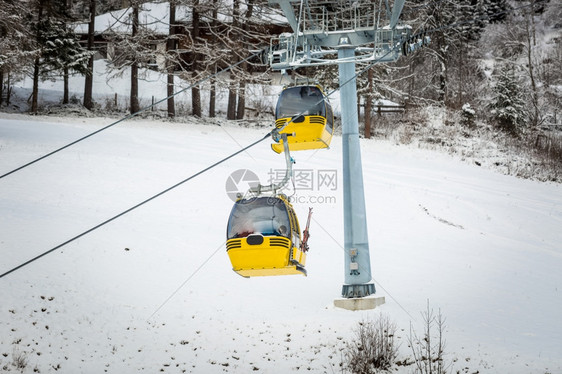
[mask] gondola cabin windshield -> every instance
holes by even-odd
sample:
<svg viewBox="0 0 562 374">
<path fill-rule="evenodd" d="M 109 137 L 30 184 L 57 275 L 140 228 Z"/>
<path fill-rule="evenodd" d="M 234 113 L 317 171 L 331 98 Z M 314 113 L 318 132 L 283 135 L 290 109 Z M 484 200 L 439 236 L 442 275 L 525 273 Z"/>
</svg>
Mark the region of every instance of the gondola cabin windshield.
<svg viewBox="0 0 562 374">
<path fill-rule="evenodd" d="M 289 150 L 307 150 L 312 149 L 327 148 L 331 142 L 333 130 L 333 111 L 327 99 L 319 86 L 307 85 L 285 88 L 280 95 L 276 109 L 276 126 L 280 134 L 287 133 L 288 137 Z M 283 152 L 283 141 L 280 140 L 272 145 L 272 149 L 278 153 Z"/>
<path fill-rule="evenodd" d="M 300 87 L 293 87 L 284 90 L 279 99 L 276 110 L 276 119 L 304 115 L 314 115 L 325 116 L 325 109 L 323 93 L 318 87 L 312 86 L 302 86 Z"/>
<path fill-rule="evenodd" d="M 263 197 L 255 199 L 242 200 L 233 207 L 228 225 L 228 239 L 246 237 L 252 234 L 260 234 L 264 236 L 278 235 L 289 237 L 289 228 L 291 227 L 286 207 L 282 200 L 274 198 Z"/>
</svg>

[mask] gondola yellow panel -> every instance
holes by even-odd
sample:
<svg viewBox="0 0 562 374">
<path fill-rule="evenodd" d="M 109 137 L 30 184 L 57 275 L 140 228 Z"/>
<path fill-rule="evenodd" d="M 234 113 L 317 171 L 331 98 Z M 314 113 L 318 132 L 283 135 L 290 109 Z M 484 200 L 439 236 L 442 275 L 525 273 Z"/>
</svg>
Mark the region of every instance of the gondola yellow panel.
<svg viewBox="0 0 562 374">
<path fill-rule="evenodd" d="M 227 241 L 226 248 L 234 271 L 245 277 L 301 274 L 306 275 L 305 265 L 306 259 L 306 253 L 300 249 L 300 228 L 292 207 L 288 201 L 281 196 L 261 197 L 238 200 L 232 209 L 227 228 Z"/>
<path fill-rule="evenodd" d="M 288 136 L 289 151 L 317 149 L 329 147 L 332 138 L 333 130 L 333 111 L 328 101 L 319 86 L 311 86 L 307 85 L 284 88 L 279 98 L 276 109 L 276 127 L 280 129 L 279 134 L 286 133 Z M 283 142 L 281 139 L 277 142 L 272 144 L 272 149 L 277 153 L 283 152 Z"/>
</svg>

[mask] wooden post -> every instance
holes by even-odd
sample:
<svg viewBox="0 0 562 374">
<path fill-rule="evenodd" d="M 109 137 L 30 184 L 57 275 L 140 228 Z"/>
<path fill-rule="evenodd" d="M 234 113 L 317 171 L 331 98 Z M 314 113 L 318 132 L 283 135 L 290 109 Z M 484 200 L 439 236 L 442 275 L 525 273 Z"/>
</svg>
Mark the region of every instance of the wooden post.
<svg viewBox="0 0 562 374">
<path fill-rule="evenodd" d="M 357 117 L 359 121 L 361 115 L 361 109 L 360 111 L 361 106 L 361 95 L 358 94 L 357 97 Z"/>
<path fill-rule="evenodd" d="M 369 68 L 368 73 L 368 87 L 365 106 L 365 128 L 364 135 L 368 140 L 371 136 L 371 122 L 372 100 L 372 91 L 373 87 L 372 83 L 373 79 L 373 70 Z"/>
</svg>

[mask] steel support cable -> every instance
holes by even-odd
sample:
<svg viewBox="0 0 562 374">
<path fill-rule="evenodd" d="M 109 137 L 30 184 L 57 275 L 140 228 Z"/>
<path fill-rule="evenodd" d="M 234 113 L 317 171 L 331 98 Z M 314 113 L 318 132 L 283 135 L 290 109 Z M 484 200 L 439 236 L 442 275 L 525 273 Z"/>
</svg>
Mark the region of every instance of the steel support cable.
<svg viewBox="0 0 562 374">
<path fill-rule="evenodd" d="M 264 51 L 261 50 L 236 63 L 229 66 L 224 69 L 206 77 L 156 102 L 143 108 L 136 112 L 128 115 L 104 127 L 78 139 L 44 155 L 10 171 L 0 176 L 1 179 L 23 169 L 51 156 L 76 144 L 91 137 L 120 123 L 132 118 L 177 95 L 203 83 L 217 76 L 222 73 L 230 70 L 258 55 Z"/>
<path fill-rule="evenodd" d="M 228 71 L 250 59 L 261 54 L 264 50 L 260 50 L 246 58 L 198 81 L 187 87 L 171 95 L 141 109 L 139 111 L 124 117 L 100 129 L 74 141 L 25 164 L 2 175 L 0 175 L 0 179 L 12 174 L 55 154 L 80 142 L 109 128 L 114 126 L 126 120 L 130 119 L 175 96 L 209 80 L 224 72 Z M 544 2 L 547 0 L 538 0 L 533 4 L 528 4 L 515 8 L 476 18 L 469 20 L 457 22 L 452 24 L 431 29 L 412 35 L 412 37 L 421 36 L 425 34 L 437 31 L 487 19 L 500 14 L 509 13 L 524 8 L 532 6 L 535 4 Z M 362 74 L 391 52 L 397 48 L 395 47 L 385 54 L 372 62 L 364 69 L 355 75 L 355 78 Z M 325 96 L 328 97 L 340 89 L 336 89 Z"/>
<path fill-rule="evenodd" d="M 74 241 L 115 220 L 151 201 L 163 195 L 206 172 L 224 162 L 249 149 L 263 141 L 271 136 L 271 131 L 264 136 L 264 137 L 237 151 L 190 176 L 170 187 L 154 195 L 118 214 L 100 223 L 64 242 L 19 265 L 0 275 L 0 279 L 8 275 L 13 272 L 22 268 L 41 258 Z"/>
<path fill-rule="evenodd" d="M 35 257 L 0 275 L 1 278 L 19 269 L 68 244 L 103 226 L 162 195 L 174 189 L 220 164 L 254 146 L 271 136 L 272 132 L 270 132 L 261 139 L 245 147 L 208 167 L 155 195 L 103 222 L 89 229 L 59 245 Z M 199 81 L 186 88 L 179 91 L 157 102 L 119 120 L 107 126 L 54 151 L 37 159 L 10 172 L 0 176 L 0 179 L 58 152 L 94 135 L 127 119 L 129 119 L 174 96 L 208 80 L 221 73 L 229 70 L 249 59 L 261 53 L 261 50 L 245 59 Z M 355 74 L 354 77 L 343 83 L 340 87 L 351 82 L 369 69 L 388 54 L 394 51 L 399 46 L 396 46 L 383 56 L 372 62 Z M 423 31 L 424 33 L 437 31 L 446 28 L 451 28 L 461 23 L 457 23 L 435 29 Z M 533 5 L 534 4 L 522 6 L 508 11 L 502 11 L 486 17 L 513 11 Z M 325 96 L 328 97 L 338 91 L 338 87 Z M 463 24 L 473 21 L 477 21 L 480 19 L 473 19 L 470 21 L 462 21 Z M 542 2 L 546 0 L 538 0 L 538 2 Z M 323 101 L 321 99 L 317 104 Z M 301 115 L 306 112 L 304 110 Z"/>
<path fill-rule="evenodd" d="M 226 243 L 226 240 L 205 260 L 184 280 L 182 284 L 173 291 L 147 319 L 148 322 L 155 315 L 186 285 L 205 265 L 218 253 L 221 248 L 223 248 Z"/>
<path fill-rule="evenodd" d="M 149 320 L 172 298 L 193 278 L 193 276 L 199 272 L 203 266 L 207 264 L 212 257 L 214 257 L 219 250 L 224 244 L 224 243 L 216 249 L 188 278 L 155 310 L 147 320 Z M 378 281 L 371 275 L 371 280 L 375 282 L 409 317 L 413 320 L 416 320 L 400 302 Z M 378 62 L 374 61 L 365 68 L 361 70 L 351 79 L 343 83 L 340 87 L 347 84 L 361 75 L 375 64 Z M 312 218 L 328 236 L 345 252 L 345 248 L 316 220 Z M 340 89 L 338 87 L 325 96 L 328 97 Z M 321 100 L 316 105 L 323 101 Z M 386 54 L 385 55 L 380 58 L 384 58 Z M 303 111 L 300 115 L 304 114 Z M 393 50 L 397 48 L 397 45 Z M 389 54 L 392 50 L 388 52 Z"/>
</svg>

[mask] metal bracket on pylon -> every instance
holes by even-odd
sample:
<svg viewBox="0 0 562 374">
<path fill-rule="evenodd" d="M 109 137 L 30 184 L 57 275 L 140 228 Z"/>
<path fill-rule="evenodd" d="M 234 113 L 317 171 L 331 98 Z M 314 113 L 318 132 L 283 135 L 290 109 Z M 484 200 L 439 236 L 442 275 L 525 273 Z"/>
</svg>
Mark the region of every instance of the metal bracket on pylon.
<svg viewBox="0 0 562 374">
<path fill-rule="evenodd" d="M 285 33 L 276 38 L 272 39 L 268 55 L 270 66 L 275 70 L 284 70 L 297 68 L 303 66 L 314 66 L 349 62 L 337 57 L 337 48 L 355 46 L 354 62 L 364 62 L 375 61 L 383 63 L 397 60 L 402 53 L 404 42 L 411 39 L 411 27 L 397 24 L 405 0 L 396 0 L 391 10 L 387 0 L 376 2 L 369 0 L 357 0 L 352 2 L 347 0 L 338 0 L 334 2 L 328 2 L 321 0 L 269 0 L 269 4 L 278 4 L 283 11 L 294 33 Z"/>
</svg>

